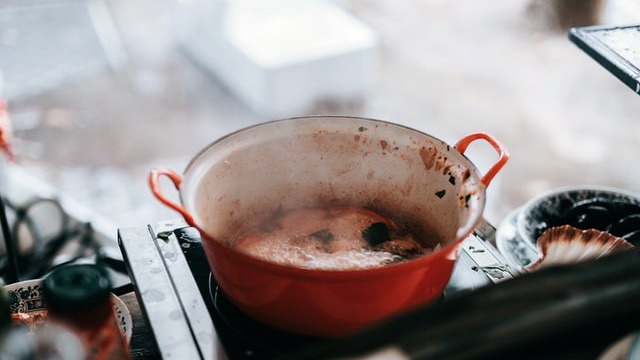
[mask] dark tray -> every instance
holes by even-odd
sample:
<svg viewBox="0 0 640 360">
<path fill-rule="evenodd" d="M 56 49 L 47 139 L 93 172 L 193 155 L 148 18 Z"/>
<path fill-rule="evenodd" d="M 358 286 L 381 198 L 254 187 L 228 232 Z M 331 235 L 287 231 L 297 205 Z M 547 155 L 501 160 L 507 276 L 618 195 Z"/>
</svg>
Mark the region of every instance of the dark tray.
<svg viewBox="0 0 640 360">
<path fill-rule="evenodd" d="M 638 25 L 616 26 L 598 26 L 574 28 L 569 31 L 569 39 L 635 92 L 640 94 L 640 24 Z"/>
</svg>

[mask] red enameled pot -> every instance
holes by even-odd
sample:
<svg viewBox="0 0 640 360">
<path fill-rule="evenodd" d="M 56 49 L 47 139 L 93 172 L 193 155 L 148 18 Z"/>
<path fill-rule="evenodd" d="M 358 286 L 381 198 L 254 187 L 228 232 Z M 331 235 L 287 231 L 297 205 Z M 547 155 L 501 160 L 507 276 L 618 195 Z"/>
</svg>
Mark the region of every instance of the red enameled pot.
<svg viewBox="0 0 640 360">
<path fill-rule="evenodd" d="M 228 135 L 210 144 L 191 161 L 182 175 L 167 169 L 152 169 L 149 178 L 151 189 L 160 201 L 178 212 L 203 235 L 205 251 L 214 276 L 228 298 L 240 309 L 258 320 L 287 331 L 311 335 L 333 337 L 353 332 L 392 315 L 435 300 L 440 296 L 451 275 L 458 252 L 458 246 L 474 229 L 481 219 L 485 203 L 485 189 L 508 159 L 507 150 L 489 134 L 478 133 L 465 136 L 453 147 L 432 136 L 397 124 L 362 118 L 321 116 L 287 119 L 259 124 Z M 328 205 L 345 205 L 366 207 L 390 218 L 421 236 L 432 248 L 439 244 L 440 250 L 418 259 L 379 268 L 359 270 L 315 270 L 292 267 L 261 260 L 235 250 L 228 240 L 231 234 L 250 219 L 264 217 L 283 210 Z M 477 140 L 487 141 L 499 153 L 496 161 L 483 176 L 464 154 L 469 144 Z M 162 176 L 168 177 L 179 191 L 181 204 L 170 201 L 162 194 L 159 183 Z"/>
</svg>

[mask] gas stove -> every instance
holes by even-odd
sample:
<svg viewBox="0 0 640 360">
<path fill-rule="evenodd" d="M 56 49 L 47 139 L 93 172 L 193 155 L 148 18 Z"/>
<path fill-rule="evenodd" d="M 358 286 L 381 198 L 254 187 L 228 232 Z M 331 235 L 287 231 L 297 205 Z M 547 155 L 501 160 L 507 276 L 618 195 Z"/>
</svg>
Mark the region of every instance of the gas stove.
<svg viewBox="0 0 640 360">
<path fill-rule="evenodd" d="M 308 346 L 313 346 L 328 340 L 286 333 L 257 322 L 241 312 L 228 301 L 213 277 L 205 257 L 199 232 L 181 220 L 171 220 L 143 227 L 118 230 L 118 241 L 143 312 L 154 336 L 162 358 L 203 359 L 267 359 Z M 460 255 L 451 278 L 440 301 L 444 301 L 457 295 L 512 278 L 506 263 L 493 245 L 495 228 L 485 221 L 462 243 Z"/>
</svg>

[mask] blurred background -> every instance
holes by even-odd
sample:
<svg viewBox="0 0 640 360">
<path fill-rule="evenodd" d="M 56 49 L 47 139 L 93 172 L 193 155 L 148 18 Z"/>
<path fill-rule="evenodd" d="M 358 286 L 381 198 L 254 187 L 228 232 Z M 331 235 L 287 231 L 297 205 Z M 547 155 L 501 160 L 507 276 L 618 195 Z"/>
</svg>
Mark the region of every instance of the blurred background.
<svg viewBox="0 0 640 360">
<path fill-rule="evenodd" d="M 147 173 L 154 167 L 165 166 L 181 172 L 201 148 L 229 132 L 267 120 L 313 114 L 333 114 L 369 117 L 408 125 L 452 144 L 469 133 L 481 131 L 494 135 L 510 150 L 511 160 L 488 189 L 487 219 L 496 225 L 507 213 L 538 193 L 559 186 L 585 184 L 613 186 L 640 193 L 639 141 L 640 127 L 640 97 L 566 39 L 570 26 L 640 23 L 640 3 L 633 0 L 514 0 L 503 2 L 484 0 L 333 0 L 262 0 L 258 1 L 180 0 L 0 0 L 0 64 L 2 97 L 6 100 L 13 134 L 8 140 L 16 161 L 2 165 L 3 191 L 9 199 L 31 189 L 53 191 L 112 227 L 133 227 L 178 217 L 152 197 L 147 185 Z M 469 157 L 484 171 L 495 160 L 493 151 L 470 149 Z"/>
</svg>

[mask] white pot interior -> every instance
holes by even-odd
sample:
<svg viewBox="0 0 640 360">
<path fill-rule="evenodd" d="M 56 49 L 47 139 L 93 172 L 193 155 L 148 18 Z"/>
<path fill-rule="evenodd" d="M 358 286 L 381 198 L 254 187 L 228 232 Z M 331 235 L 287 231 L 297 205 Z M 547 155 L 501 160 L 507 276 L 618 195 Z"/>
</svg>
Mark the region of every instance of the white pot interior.
<svg viewBox="0 0 640 360">
<path fill-rule="evenodd" d="M 425 245 L 432 247 L 439 243 L 445 245 L 469 233 L 480 218 L 485 202 L 484 187 L 473 164 L 454 148 L 433 137 L 402 126 L 374 120 L 334 117 L 313 117 L 277 121 L 254 126 L 232 134 L 213 143 L 196 157 L 186 169 L 181 187 L 181 196 L 183 204 L 200 228 L 213 238 L 225 242 L 240 228 L 248 222 L 267 217 L 280 210 L 331 205 L 345 205 L 366 207 L 392 219 L 413 233 Z"/>
</svg>

